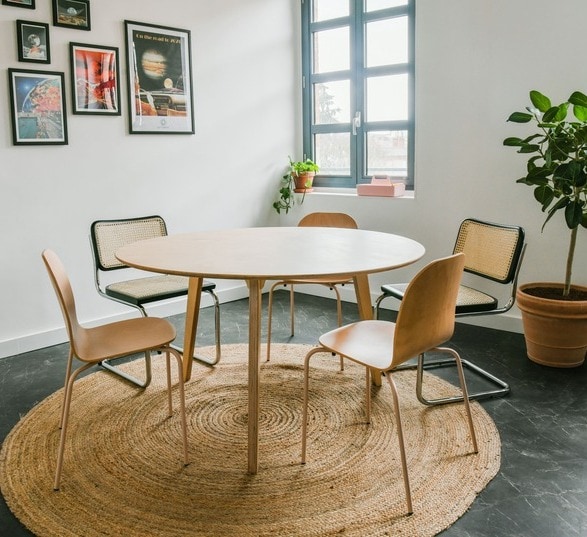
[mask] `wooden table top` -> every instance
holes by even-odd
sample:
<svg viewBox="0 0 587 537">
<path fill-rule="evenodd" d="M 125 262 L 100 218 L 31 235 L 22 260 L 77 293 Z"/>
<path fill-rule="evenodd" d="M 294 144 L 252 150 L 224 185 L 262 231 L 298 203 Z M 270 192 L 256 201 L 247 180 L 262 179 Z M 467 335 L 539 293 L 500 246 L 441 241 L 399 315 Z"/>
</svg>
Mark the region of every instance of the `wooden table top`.
<svg viewBox="0 0 587 537">
<path fill-rule="evenodd" d="M 117 258 L 128 265 L 149 271 L 189 276 L 229 279 L 261 279 L 310 278 L 318 276 L 349 276 L 385 271 L 408 265 L 420 259 L 425 253 L 424 247 L 414 240 L 397 235 L 373 231 L 352 229 L 297 227 L 260 227 L 194 232 L 140 241 L 121 248 L 116 253 Z"/>
</svg>

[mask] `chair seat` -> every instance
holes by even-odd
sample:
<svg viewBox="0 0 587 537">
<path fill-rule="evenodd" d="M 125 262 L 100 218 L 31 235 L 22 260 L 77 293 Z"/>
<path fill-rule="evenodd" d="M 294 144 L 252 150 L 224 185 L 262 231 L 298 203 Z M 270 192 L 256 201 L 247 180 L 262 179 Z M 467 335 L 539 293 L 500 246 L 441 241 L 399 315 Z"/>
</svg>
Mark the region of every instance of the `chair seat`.
<svg viewBox="0 0 587 537">
<path fill-rule="evenodd" d="M 166 346 L 176 338 L 176 331 L 173 325 L 165 319 L 152 317 L 141 317 L 120 321 L 86 329 L 83 335 L 76 343 L 75 351 L 80 360 L 88 362 L 97 362 L 109 359 L 113 359 L 131 354 L 141 353 L 147 350 Z"/>
<path fill-rule="evenodd" d="M 498 305 L 498 300 L 494 297 L 490 295 L 469 287 L 461 285 L 459 288 L 456 307 L 456 315 L 464 313 L 490 311 L 497 309 Z M 380 288 L 384 294 L 402 300 L 408 283 L 384 285 Z"/>
<path fill-rule="evenodd" d="M 351 360 L 381 371 L 388 370 L 391 364 L 395 330 L 395 323 L 377 320 L 365 320 L 337 328 L 322 335 L 319 339 L 319 344 L 336 354 L 339 354 Z"/>
<path fill-rule="evenodd" d="M 108 285 L 105 289 L 105 293 L 109 296 L 136 305 L 173 298 L 187 294 L 188 288 L 188 278 L 183 276 L 169 275 L 162 275 L 158 276 L 152 276 L 119 282 Z M 205 280 L 202 287 L 202 291 L 210 292 L 215 289 L 216 284 Z"/>
</svg>

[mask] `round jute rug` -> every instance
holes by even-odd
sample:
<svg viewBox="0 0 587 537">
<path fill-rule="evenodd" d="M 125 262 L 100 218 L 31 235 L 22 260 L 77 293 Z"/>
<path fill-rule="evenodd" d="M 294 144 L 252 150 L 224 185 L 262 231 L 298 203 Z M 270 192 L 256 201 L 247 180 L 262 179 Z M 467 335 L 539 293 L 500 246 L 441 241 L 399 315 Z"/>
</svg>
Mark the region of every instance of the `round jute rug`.
<svg viewBox="0 0 587 537">
<path fill-rule="evenodd" d="M 500 464 L 500 439 L 493 421 L 477 403 L 472 405 L 480 452 L 472 455 L 462 405 L 426 408 L 415 399 L 415 372 L 407 371 L 395 373 L 400 392 L 415 513 L 407 516 L 389 386 L 373 388 L 372 424 L 364 423 L 364 370 L 348 361 L 340 373 L 338 357 L 317 354 L 312 363 L 307 465 L 300 465 L 303 361 L 308 345 L 274 345 L 271 363 L 261 363 L 259 474 L 247 475 L 247 345 L 224 345 L 221 363 L 212 369 L 194 364 L 192 379 L 186 384 L 191 465 L 182 467 L 179 415 L 166 419 L 165 360 L 154 357 L 154 381 L 144 392 L 101 370 L 77 382 L 75 387 L 60 492 L 52 491 L 62 390 L 57 392 L 34 407 L 11 431 L 0 451 L 0 487 L 11 510 L 35 535 L 63 537 L 122 536 L 126 537 L 227 536 L 318 536 L 435 535 L 458 519 L 497 472 Z M 448 383 L 427 374 L 426 394 L 451 393 Z M 127 369 L 139 375 L 144 371 L 142 359 L 127 364 Z"/>
</svg>

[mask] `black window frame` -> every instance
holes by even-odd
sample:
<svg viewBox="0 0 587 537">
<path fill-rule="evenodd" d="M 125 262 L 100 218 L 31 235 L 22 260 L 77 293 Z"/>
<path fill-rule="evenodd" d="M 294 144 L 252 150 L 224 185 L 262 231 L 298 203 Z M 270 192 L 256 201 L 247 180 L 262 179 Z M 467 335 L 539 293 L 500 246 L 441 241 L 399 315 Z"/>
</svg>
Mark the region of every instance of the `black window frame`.
<svg viewBox="0 0 587 537">
<path fill-rule="evenodd" d="M 364 12 L 365 0 L 349 0 L 350 8 L 349 16 L 325 21 L 311 22 L 311 17 L 314 0 L 302 0 L 302 18 L 302 99 L 303 121 L 303 146 L 304 158 L 315 159 L 314 142 L 314 135 L 326 132 L 352 132 L 352 122 L 326 125 L 313 125 L 313 87 L 315 83 L 351 78 L 351 117 L 357 111 L 361 112 L 362 122 L 358 128 L 355 143 L 351 141 L 350 176 L 317 175 L 313 182 L 316 187 L 355 188 L 357 184 L 370 182 L 371 177 L 366 174 L 367 159 L 366 154 L 367 132 L 406 130 L 408 139 L 406 189 L 414 189 L 415 97 L 415 0 L 408 0 L 407 5 L 368 12 Z M 364 28 L 368 22 L 397 17 L 408 16 L 408 63 L 385 66 L 365 67 L 365 51 Z M 395 74 L 408 74 L 408 119 L 403 121 L 365 122 L 365 84 L 368 77 Z M 350 26 L 351 56 L 351 66 L 349 70 L 332 73 L 312 74 L 313 59 L 312 54 L 313 33 L 317 31 L 336 28 L 342 26 Z"/>
</svg>

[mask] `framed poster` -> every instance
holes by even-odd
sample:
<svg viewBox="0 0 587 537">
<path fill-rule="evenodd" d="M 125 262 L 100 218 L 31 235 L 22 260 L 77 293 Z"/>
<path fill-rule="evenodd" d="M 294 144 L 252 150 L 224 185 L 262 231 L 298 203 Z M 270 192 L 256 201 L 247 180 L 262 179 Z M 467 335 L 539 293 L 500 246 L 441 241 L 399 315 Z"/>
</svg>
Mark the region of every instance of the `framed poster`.
<svg viewBox="0 0 587 537">
<path fill-rule="evenodd" d="M 118 62 L 118 48 L 70 42 L 72 105 L 73 114 L 114 115 L 120 115 L 120 82 Z"/>
<path fill-rule="evenodd" d="M 55 26 L 72 28 L 82 30 L 91 30 L 90 11 L 90 5 L 89 0 L 52 0 L 53 4 L 53 25 Z"/>
<path fill-rule="evenodd" d="M 14 145 L 42 145 L 57 144 L 64 145 L 68 144 L 64 87 L 64 73 L 58 72 L 24 70 L 8 68 L 13 140 Z"/>
<path fill-rule="evenodd" d="M 35 9 L 35 0 L 2 0 L 2 5 L 6 5 L 10 6 L 19 7 L 30 9 Z"/>
<path fill-rule="evenodd" d="M 22 62 L 50 63 L 49 25 L 43 23 L 19 20 L 16 21 L 17 35 L 18 60 Z"/>
<path fill-rule="evenodd" d="M 129 21 L 125 21 L 125 33 L 128 77 L 129 121 L 130 134 L 194 134 L 191 57 L 191 31 Z"/>
</svg>

